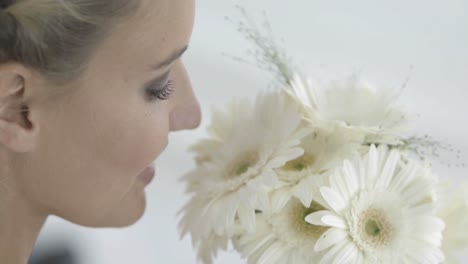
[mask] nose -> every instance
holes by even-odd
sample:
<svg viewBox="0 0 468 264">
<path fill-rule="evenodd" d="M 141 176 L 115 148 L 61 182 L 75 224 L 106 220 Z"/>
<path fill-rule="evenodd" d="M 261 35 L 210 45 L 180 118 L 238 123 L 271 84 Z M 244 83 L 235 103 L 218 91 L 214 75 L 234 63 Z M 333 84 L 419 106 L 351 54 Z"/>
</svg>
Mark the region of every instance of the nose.
<svg viewBox="0 0 468 264">
<path fill-rule="evenodd" d="M 170 131 L 174 131 L 190 129 L 194 129 L 200 126 L 201 120 L 201 112 L 200 105 L 194 93 L 190 79 L 186 70 L 182 62 L 180 60 L 175 67 L 175 77 L 176 81 L 174 107 L 170 115 Z"/>
<path fill-rule="evenodd" d="M 201 112 L 200 107 L 198 101 L 197 101 L 190 104 L 181 106 L 176 110 L 172 112 L 170 117 L 171 119 L 170 130 L 175 131 L 189 129 L 194 129 L 200 126 L 201 120 Z"/>
</svg>

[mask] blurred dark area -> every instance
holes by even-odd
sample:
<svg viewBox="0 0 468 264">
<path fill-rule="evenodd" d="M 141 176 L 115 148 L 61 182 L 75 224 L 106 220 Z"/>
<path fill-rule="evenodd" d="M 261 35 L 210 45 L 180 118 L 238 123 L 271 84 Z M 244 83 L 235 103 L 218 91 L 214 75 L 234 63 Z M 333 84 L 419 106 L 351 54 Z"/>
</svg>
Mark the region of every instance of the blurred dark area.
<svg viewBox="0 0 468 264">
<path fill-rule="evenodd" d="M 67 244 L 65 244 L 59 247 L 50 247 L 44 246 L 38 247 L 36 246 L 32 253 L 32 254 L 27 264 L 80 264 L 78 262 L 77 253 L 75 249 L 71 246 Z"/>
</svg>

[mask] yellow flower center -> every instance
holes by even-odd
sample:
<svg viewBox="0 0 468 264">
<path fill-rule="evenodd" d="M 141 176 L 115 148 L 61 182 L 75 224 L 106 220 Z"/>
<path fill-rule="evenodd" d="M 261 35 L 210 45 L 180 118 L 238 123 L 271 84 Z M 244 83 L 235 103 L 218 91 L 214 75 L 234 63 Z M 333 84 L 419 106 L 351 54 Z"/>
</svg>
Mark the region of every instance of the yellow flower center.
<svg viewBox="0 0 468 264">
<path fill-rule="evenodd" d="M 327 210 L 323 206 L 317 203 L 312 202 L 309 208 L 304 207 L 303 204 L 298 201 L 295 201 L 291 208 L 289 212 L 291 219 L 291 223 L 296 223 L 292 226 L 296 233 L 304 237 L 310 238 L 317 239 L 328 229 L 328 227 L 320 226 L 313 225 L 305 221 L 305 217 L 310 214 L 322 210 Z"/>
<path fill-rule="evenodd" d="M 278 238 L 292 247 L 309 247 L 311 251 L 318 239 L 329 227 L 313 225 L 305 221 L 305 216 L 311 213 L 324 209 L 321 205 L 314 202 L 312 202 L 310 207 L 305 207 L 297 198 L 292 198 L 281 212 L 274 214 L 265 220 L 272 225 L 274 235 Z"/>
<path fill-rule="evenodd" d="M 316 161 L 316 157 L 313 155 L 309 153 L 305 153 L 305 154 L 293 160 L 287 162 L 282 168 L 283 170 L 292 171 L 301 171 L 306 168 L 312 166 Z"/>
<path fill-rule="evenodd" d="M 248 169 L 252 167 L 258 162 L 259 158 L 257 152 L 250 151 L 246 151 L 239 154 L 230 164 L 227 169 L 226 174 L 225 173 L 226 178 L 236 177 L 241 175 L 248 171 Z"/>
</svg>

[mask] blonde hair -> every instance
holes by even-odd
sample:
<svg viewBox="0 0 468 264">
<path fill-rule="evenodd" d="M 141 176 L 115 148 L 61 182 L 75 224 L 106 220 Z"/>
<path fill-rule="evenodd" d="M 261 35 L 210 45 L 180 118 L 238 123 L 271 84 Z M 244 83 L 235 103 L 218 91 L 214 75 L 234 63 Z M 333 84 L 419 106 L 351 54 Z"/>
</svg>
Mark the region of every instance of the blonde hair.
<svg viewBox="0 0 468 264">
<path fill-rule="evenodd" d="M 120 19 L 132 15 L 139 5 L 139 0 L 7 0 L 0 0 L 0 64 L 13 61 L 18 62 L 38 72 L 49 81 L 59 85 L 73 80 L 79 77 L 84 70 L 95 49 L 101 40 L 105 38 L 114 24 Z"/>
</svg>

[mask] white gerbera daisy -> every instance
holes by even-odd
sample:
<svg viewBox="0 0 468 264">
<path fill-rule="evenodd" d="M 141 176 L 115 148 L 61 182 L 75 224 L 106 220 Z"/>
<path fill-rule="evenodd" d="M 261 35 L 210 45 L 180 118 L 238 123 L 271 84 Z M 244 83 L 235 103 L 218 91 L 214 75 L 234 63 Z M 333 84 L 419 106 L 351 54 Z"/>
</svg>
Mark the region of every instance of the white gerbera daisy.
<svg viewBox="0 0 468 264">
<path fill-rule="evenodd" d="M 403 263 L 440 264 L 445 258 L 440 248 L 444 222 L 435 216 L 436 203 L 435 198 L 436 181 L 427 168 L 413 162 L 405 163 L 401 161 L 399 152 L 394 149 L 389 151 L 387 145 L 382 145 L 377 149 L 373 144 L 369 152 L 364 159 L 358 159 L 352 162 L 345 159 L 344 166 L 330 177 L 330 187 L 321 187 L 320 191 L 326 203 L 327 210 L 316 212 L 306 216 L 305 220 L 312 224 L 331 227 L 320 238 L 315 246 L 315 250 L 326 252 L 320 263 Z"/>
<path fill-rule="evenodd" d="M 199 241 L 199 244 L 195 244 L 194 246 L 198 251 L 197 257 L 200 262 L 206 264 L 212 264 L 214 259 L 216 258 L 219 250 L 227 250 L 229 241 L 229 238 L 226 236 L 219 236 L 215 234 L 211 234 L 206 238 Z"/>
<path fill-rule="evenodd" d="M 213 124 L 212 127 L 221 128 L 212 132 L 212 137 L 223 143 L 216 149 L 209 149 L 205 156 L 205 160 L 195 170 L 183 177 L 188 183 L 188 190 L 195 193 L 196 199 L 203 202 L 189 202 L 184 210 L 190 212 L 191 205 L 196 203 L 196 213 L 185 215 L 182 220 L 182 229 L 192 232 L 200 233 L 197 237 L 202 240 L 212 232 L 220 236 L 232 234 L 232 227 L 236 217 L 247 230 L 253 231 L 255 227 L 255 210 L 265 210 L 269 207 L 268 190 L 277 184 L 277 176 L 273 169 L 281 167 L 287 162 L 303 154 L 303 149 L 298 146 L 302 137 L 310 133 L 310 129 L 301 127 L 302 116 L 295 104 L 291 103 L 281 91 L 263 92 L 258 95 L 254 106 L 244 101 L 233 101 L 225 113 L 226 118 L 222 118 L 222 114 L 217 114 L 217 122 L 225 122 L 229 124 Z M 196 217 L 200 221 L 192 221 Z M 204 223 L 199 225 L 193 223 Z"/>
<path fill-rule="evenodd" d="M 307 169 L 314 174 L 320 174 L 331 168 L 333 168 L 339 164 L 343 159 L 348 158 L 356 152 L 360 146 L 350 140 L 349 136 L 341 131 L 336 129 L 330 128 L 328 130 L 317 128 L 313 132 L 302 139 L 300 145 L 304 150 L 304 154 L 297 158 L 288 162 L 283 166 L 277 170 L 281 180 L 288 182 L 296 180 L 287 172 L 301 172 Z"/>
<path fill-rule="evenodd" d="M 447 191 L 449 191 L 447 199 L 441 202 L 441 207 L 439 210 L 438 214 L 446 224 L 446 228 L 443 233 L 442 248 L 447 259 L 446 263 L 449 264 L 461 263 L 458 259 L 457 253 L 465 252 L 466 256 L 468 256 L 467 252 L 468 250 L 468 229 L 467 231 L 468 223 L 468 182 L 460 186 L 456 191 L 450 190 L 454 188 L 448 188 Z"/>
<path fill-rule="evenodd" d="M 213 232 L 207 231 L 203 217 L 200 217 L 200 213 L 209 201 L 200 197 L 194 196 L 178 213 L 185 213 L 183 218 L 179 223 L 179 229 L 181 240 L 187 233 L 191 233 L 191 240 L 193 248 L 195 248 L 197 252 L 197 258 L 201 263 L 208 264 L 212 264 L 214 258 L 216 258 L 219 250 L 226 250 L 228 246 L 229 236 L 225 235 L 218 235 Z M 236 233 L 236 225 L 232 228 Z"/>
<path fill-rule="evenodd" d="M 225 143 L 226 139 L 231 138 L 231 133 L 236 133 L 239 129 L 239 128 L 251 123 L 252 119 L 253 106 L 247 98 L 236 98 L 231 101 L 225 109 L 221 109 L 214 107 L 211 112 L 211 121 L 207 129 L 208 138 L 201 140 L 189 147 L 189 150 L 195 153 L 196 157 L 195 158 L 197 165 L 201 165 L 203 162 L 211 160 L 213 156 L 215 156 Z"/>
<path fill-rule="evenodd" d="M 292 195 L 300 200 L 304 206 L 309 206 L 315 194 L 317 200 L 318 188 L 323 185 L 323 181 L 320 176 L 336 166 L 346 158 L 350 158 L 353 154 L 357 153 L 357 150 L 360 146 L 356 144 L 342 131 L 329 127 L 329 129 L 319 128 L 301 140 L 300 146 L 304 149 L 304 154 L 297 158 L 288 162 L 283 166 L 275 170 L 277 172 L 280 183 L 279 188 L 271 192 L 273 210 L 280 210 Z"/>
<path fill-rule="evenodd" d="M 245 258 L 248 258 L 248 264 L 286 264 L 317 263 L 321 256 L 321 253 L 314 252 L 313 248 L 318 239 L 328 228 L 321 226 L 311 225 L 304 220 L 304 216 L 312 212 L 325 209 L 317 203 L 312 203 L 309 208 L 304 207 L 301 202 L 293 198 L 287 204 L 282 211 L 272 214 L 257 213 L 256 217 L 257 227 L 254 232 L 247 232 L 234 236 L 233 241 L 234 248 Z"/>
<path fill-rule="evenodd" d="M 358 76 L 351 76 L 345 79 L 332 82 L 328 85 L 323 85 L 318 82 L 310 79 L 306 80 L 296 74 L 291 83 L 291 87 L 286 88 L 289 95 L 303 106 L 306 117 L 314 126 L 331 125 L 337 125 L 350 133 L 362 137 L 363 143 L 403 144 L 400 134 L 405 131 L 407 120 L 405 113 L 395 106 L 395 96 L 391 96 L 383 90 L 377 90 L 371 85 L 360 80 Z"/>
</svg>

